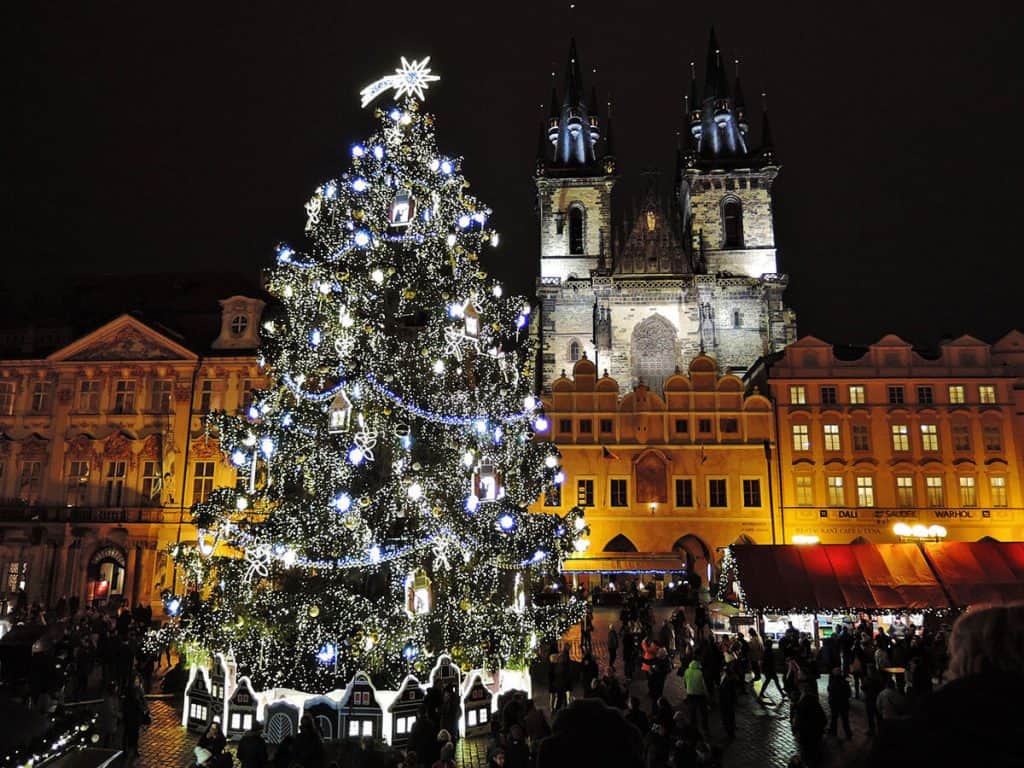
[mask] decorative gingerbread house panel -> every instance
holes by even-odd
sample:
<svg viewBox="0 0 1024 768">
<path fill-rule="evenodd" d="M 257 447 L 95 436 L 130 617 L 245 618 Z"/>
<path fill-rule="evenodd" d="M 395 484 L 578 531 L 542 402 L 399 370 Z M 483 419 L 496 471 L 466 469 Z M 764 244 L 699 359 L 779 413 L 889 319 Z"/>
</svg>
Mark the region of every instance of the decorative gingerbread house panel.
<svg viewBox="0 0 1024 768">
<path fill-rule="evenodd" d="M 341 717 L 338 701 L 327 696 L 315 696 L 306 700 L 303 705 L 303 713 L 311 716 L 323 740 L 328 741 L 340 740 Z"/>
<path fill-rule="evenodd" d="M 400 686 L 392 702 L 387 707 L 387 715 L 390 721 L 390 745 L 398 749 L 404 748 L 408 742 L 409 736 L 421 705 L 425 698 L 425 691 L 416 678 L 410 675 L 406 677 Z"/>
<path fill-rule="evenodd" d="M 192 666 L 185 692 L 182 724 L 190 730 L 203 732 L 212 720 L 214 713 L 214 702 L 211 695 L 211 683 L 208 670 L 204 667 Z"/>
<path fill-rule="evenodd" d="M 266 724 L 264 732 L 265 740 L 270 744 L 279 744 L 286 736 L 294 736 L 298 734 L 300 714 L 300 706 L 289 700 L 281 699 L 270 702 L 266 708 Z"/>
<path fill-rule="evenodd" d="M 377 699 L 375 690 L 368 675 L 363 672 L 357 672 L 344 691 L 340 704 L 343 733 L 342 738 L 357 738 L 367 736 L 377 739 L 382 738 L 383 726 L 383 710 Z"/>
<path fill-rule="evenodd" d="M 431 671 L 430 676 L 431 686 L 442 690 L 450 686 L 456 691 L 461 690 L 461 671 L 448 655 L 442 654 L 438 658 L 434 667 Z"/>
<path fill-rule="evenodd" d="M 467 680 L 467 684 L 462 699 L 464 715 L 462 722 L 463 735 L 468 736 L 484 735 L 490 732 L 490 724 L 493 701 L 493 693 L 485 686 L 480 673 L 473 673 Z"/>
<path fill-rule="evenodd" d="M 218 653 L 214 655 L 213 664 L 210 677 L 211 719 L 225 725 L 227 718 L 227 710 L 228 700 L 235 687 L 235 673 L 236 667 L 233 658 L 229 659 L 222 654 Z"/>
<path fill-rule="evenodd" d="M 238 738 L 253 727 L 259 718 L 259 702 L 248 677 L 243 676 L 228 700 L 225 732 L 228 738 Z"/>
</svg>

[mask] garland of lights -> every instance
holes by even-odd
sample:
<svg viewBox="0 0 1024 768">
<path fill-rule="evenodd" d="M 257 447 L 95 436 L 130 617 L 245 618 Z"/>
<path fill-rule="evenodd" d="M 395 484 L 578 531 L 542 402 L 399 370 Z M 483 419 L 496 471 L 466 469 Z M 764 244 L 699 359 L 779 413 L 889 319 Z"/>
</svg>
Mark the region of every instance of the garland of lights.
<svg viewBox="0 0 1024 768">
<path fill-rule="evenodd" d="M 499 246 L 498 234 L 488 227 L 491 211 L 469 196 L 459 160 L 437 152 L 432 118 L 411 96 L 377 114 L 379 128 L 366 141 L 351 146 L 351 168 L 317 188 L 305 206 L 307 242 L 301 249 L 280 245 L 266 285 L 278 301 L 265 313 L 258 359 L 270 382 L 243 415 L 211 413 L 206 429 L 238 472 L 237 486 L 217 489 L 192 510 L 198 541 L 173 550 L 192 591 L 164 598 L 177 640 L 196 659 L 229 649 L 256 686 L 328 690 L 363 669 L 385 686 L 427 669 L 443 651 L 465 668 L 493 669 L 527 664 L 540 640 L 559 636 L 584 610 L 576 599 L 559 606 L 533 606 L 525 596 L 552 579 L 566 555 L 585 548 L 587 529 L 579 507 L 562 516 L 526 511 L 547 488 L 564 481 L 555 445 L 533 437 L 549 427 L 533 391 L 536 344 L 525 332 L 531 309 L 524 299 L 507 295 L 479 266 L 482 249 Z"/>
</svg>

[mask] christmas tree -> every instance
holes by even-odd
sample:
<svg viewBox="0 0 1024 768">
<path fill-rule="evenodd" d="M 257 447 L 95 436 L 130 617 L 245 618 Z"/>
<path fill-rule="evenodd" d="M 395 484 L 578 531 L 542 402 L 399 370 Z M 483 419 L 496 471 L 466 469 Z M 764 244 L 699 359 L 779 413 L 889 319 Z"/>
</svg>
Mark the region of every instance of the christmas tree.
<svg viewBox="0 0 1024 768">
<path fill-rule="evenodd" d="M 266 282 L 278 305 L 263 321 L 260 360 L 272 385 L 256 394 L 247 414 L 213 413 L 207 426 L 238 472 L 237 487 L 218 489 L 192 510 L 199 543 L 177 553 L 197 587 L 189 600 L 180 601 L 179 640 L 200 654 L 232 650 L 240 669 L 261 686 L 285 685 L 309 691 L 328 690 L 361 669 L 392 686 L 409 672 L 423 674 L 444 651 L 465 668 L 495 669 L 525 664 L 538 641 L 557 636 L 577 617 L 577 601 L 544 607 L 532 605 L 531 590 L 555 574 L 564 555 L 584 545 L 585 526 L 578 508 L 565 516 L 527 513 L 527 505 L 563 479 L 554 445 L 533 438 L 549 428 L 533 392 L 535 349 L 527 331 L 530 306 L 522 297 L 506 296 L 480 265 L 481 252 L 500 243 L 487 221 L 491 212 L 468 194 L 460 159 L 438 153 L 432 117 L 415 101 L 432 78 L 425 63 L 403 61 L 403 69 L 364 91 L 364 102 L 393 87 L 398 103 L 377 113 L 379 128 L 365 142 L 352 146 L 350 170 L 319 187 L 305 207 L 307 244 L 303 252 L 282 245 Z"/>
</svg>

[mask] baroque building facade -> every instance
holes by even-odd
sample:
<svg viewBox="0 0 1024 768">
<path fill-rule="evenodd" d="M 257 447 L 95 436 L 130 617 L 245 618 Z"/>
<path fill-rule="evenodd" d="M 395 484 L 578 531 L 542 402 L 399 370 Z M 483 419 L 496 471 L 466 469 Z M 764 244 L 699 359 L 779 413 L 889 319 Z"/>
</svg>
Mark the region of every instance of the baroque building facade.
<svg viewBox="0 0 1024 768">
<path fill-rule="evenodd" d="M 699 92 L 694 71 L 687 113 L 686 141 L 678 151 L 674 198 L 668 203 L 660 198 L 653 183 L 627 226 L 617 232 L 612 218 L 612 196 L 617 177 L 610 108 L 602 137 L 596 93 L 587 100 L 575 43 L 571 45 L 562 98 L 553 88 L 548 124 L 541 127 L 535 181 L 540 222 L 539 321 L 534 329 L 540 338 L 542 387 L 546 392 L 560 373 L 570 369 L 584 354 L 619 384 L 622 395 L 639 383 L 660 394 L 666 380 L 702 352 L 716 360 L 722 371 L 742 374 L 753 361 L 795 340 L 795 315 L 782 303 L 787 277 L 779 272 L 772 216 L 772 187 L 778 171 L 767 113 L 763 114 L 760 141 L 754 144 L 739 77 L 731 86 L 712 30 L 703 89 Z"/>
<path fill-rule="evenodd" d="M 162 611 L 160 595 L 177 577 L 168 553 L 173 544 L 196 539 L 188 510 L 217 486 L 234 484 L 234 472 L 205 431 L 202 417 L 211 410 L 245 408 L 251 389 L 261 386 L 262 378 L 257 362 L 258 328 L 265 301 L 258 295 L 232 295 L 204 314 L 190 316 L 189 333 L 174 332 L 166 325 L 124 313 L 90 332 L 39 353 L 31 341 L 46 337 L 21 331 L 4 337 L 18 348 L 0 358 L 0 612 L 6 613 L 18 600 L 52 606 L 62 598 L 88 603 L 143 604 Z"/>
</svg>

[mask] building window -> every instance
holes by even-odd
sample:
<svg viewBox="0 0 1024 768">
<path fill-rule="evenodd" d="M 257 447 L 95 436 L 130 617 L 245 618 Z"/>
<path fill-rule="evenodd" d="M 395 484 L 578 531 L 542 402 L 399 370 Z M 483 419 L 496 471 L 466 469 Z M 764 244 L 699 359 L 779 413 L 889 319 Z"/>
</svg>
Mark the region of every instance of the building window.
<svg viewBox="0 0 1024 768">
<path fill-rule="evenodd" d="M 241 407 L 242 413 L 247 413 L 249 408 L 253 404 L 254 398 L 254 389 L 252 380 L 248 379 L 244 379 L 242 384 L 241 403 Z"/>
<path fill-rule="evenodd" d="M 584 212 L 582 207 L 574 206 L 569 210 L 569 249 L 571 255 L 582 255 L 584 252 Z"/>
<path fill-rule="evenodd" d="M 917 386 L 917 401 L 919 404 L 926 405 L 933 404 L 933 390 L 931 386 Z"/>
<path fill-rule="evenodd" d="M 610 503 L 612 507 L 624 507 L 628 506 L 628 484 L 626 479 L 611 479 L 610 484 Z"/>
<path fill-rule="evenodd" d="M 1007 491 L 1006 478 L 1001 476 L 990 477 L 990 485 L 991 505 L 994 507 L 1007 507 Z"/>
<path fill-rule="evenodd" d="M 822 404 L 829 405 L 833 405 L 837 403 L 837 389 L 833 386 L 822 386 L 820 392 Z"/>
<path fill-rule="evenodd" d="M 1001 428 L 996 424 L 985 424 L 983 427 L 983 440 L 986 451 L 1002 451 Z"/>
<path fill-rule="evenodd" d="M 205 501 L 213 488 L 214 478 L 214 462 L 211 461 L 195 462 L 193 474 L 193 503 L 201 503 Z"/>
<path fill-rule="evenodd" d="M 743 491 L 744 507 L 761 507 L 761 491 L 759 479 L 745 479 L 742 481 L 743 487 Z"/>
<path fill-rule="evenodd" d="M 48 411 L 50 406 L 50 396 L 51 386 L 50 382 L 44 381 L 34 383 L 30 406 L 33 413 L 44 413 Z"/>
<path fill-rule="evenodd" d="M 172 382 L 168 380 L 156 380 L 152 382 L 151 403 L 151 412 L 165 414 L 171 412 L 172 392 Z"/>
<path fill-rule="evenodd" d="M 813 494 L 813 477 L 805 475 L 800 475 L 795 477 L 796 504 L 801 505 L 812 505 L 814 501 Z"/>
<path fill-rule="evenodd" d="M 720 429 L 722 433 L 729 434 L 733 434 L 738 433 L 738 420 L 735 418 L 722 418 L 720 421 Z"/>
<path fill-rule="evenodd" d="M 723 203 L 722 210 L 724 241 L 724 248 L 741 248 L 743 244 L 742 217 L 742 208 L 739 200 L 735 198 L 729 198 Z"/>
<path fill-rule="evenodd" d="M 87 501 L 87 497 L 89 474 L 89 461 L 70 461 L 67 479 L 66 505 L 71 507 L 84 505 Z"/>
<path fill-rule="evenodd" d="M 612 419 L 606 418 L 601 418 L 600 421 L 600 430 L 602 434 L 609 434 L 613 433 L 614 429 L 614 424 Z"/>
<path fill-rule="evenodd" d="M 938 442 L 937 425 L 933 424 L 920 424 L 922 443 L 922 449 L 925 451 L 938 451 L 939 447 Z"/>
<path fill-rule="evenodd" d="M 201 381 L 199 409 L 200 413 L 208 413 L 212 410 L 213 380 L 208 379 Z"/>
<path fill-rule="evenodd" d="M 249 320 L 247 316 L 242 314 L 233 316 L 230 322 L 230 329 L 231 335 L 237 338 L 244 335 L 249 325 Z"/>
<path fill-rule="evenodd" d="M 875 503 L 873 484 L 873 477 L 856 477 L 858 507 L 873 507 Z"/>
<path fill-rule="evenodd" d="M 969 425 L 965 424 L 953 424 L 951 428 L 953 447 L 954 451 L 970 451 L 971 447 L 970 442 L 970 434 Z"/>
<path fill-rule="evenodd" d="M 145 461 L 143 465 L 141 495 L 143 503 L 148 504 L 159 504 L 162 481 L 160 462 L 155 461 Z"/>
<path fill-rule="evenodd" d="M 118 380 L 115 385 L 114 414 L 124 414 L 133 413 L 135 409 L 136 382 L 133 380 Z"/>
<path fill-rule="evenodd" d="M 688 432 L 688 419 L 675 419 L 675 430 L 677 433 L 684 434 Z"/>
<path fill-rule="evenodd" d="M 853 450 L 858 451 L 870 451 L 870 427 L 866 424 L 854 424 L 852 427 L 852 436 Z"/>
<path fill-rule="evenodd" d="M 675 506 L 680 507 L 689 508 L 694 506 L 693 495 L 693 481 L 689 478 L 680 478 L 675 480 Z"/>
<path fill-rule="evenodd" d="M 25 590 L 27 586 L 28 562 L 23 562 L 11 561 L 8 565 L 5 589 L 6 593 L 10 595 L 21 590 Z"/>
<path fill-rule="evenodd" d="M 979 385 L 979 400 L 981 404 L 992 404 L 996 403 L 996 398 L 995 387 L 992 385 Z"/>
<path fill-rule="evenodd" d="M 579 423 L 579 433 L 588 435 L 592 434 L 592 419 L 581 419 Z"/>
<path fill-rule="evenodd" d="M 107 465 L 107 469 L 104 481 L 104 506 L 111 507 L 117 507 L 122 505 L 124 484 L 126 471 L 126 461 L 110 461 Z"/>
<path fill-rule="evenodd" d="M 741 314 L 739 310 L 734 310 L 732 318 L 733 324 L 733 328 L 737 329 L 742 327 L 742 319 Z"/>
<path fill-rule="evenodd" d="M 904 404 L 904 390 L 903 386 L 894 385 L 896 386 L 888 386 L 887 390 L 888 396 L 888 404 L 895 405 Z"/>
<path fill-rule="evenodd" d="M 547 488 L 544 497 L 544 506 L 549 507 L 561 507 L 561 485 L 555 484 Z"/>
<path fill-rule="evenodd" d="M 851 404 L 865 404 L 865 389 L 863 385 L 849 385 L 849 396 Z"/>
<path fill-rule="evenodd" d="M 830 506 L 841 506 L 845 505 L 845 495 L 843 478 L 839 476 L 831 476 L 827 478 L 828 502 Z"/>
<path fill-rule="evenodd" d="M 723 508 L 728 506 L 727 497 L 727 488 L 726 479 L 709 479 L 709 507 Z"/>
<path fill-rule="evenodd" d="M 964 507 L 973 507 L 977 506 L 977 501 L 975 477 L 959 477 L 960 499 L 960 504 Z"/>
<path fill-rule="evenodd" d="M 703 434 L 707 434 L 711 433 L 712 429 L 712 420 L 708 418 L 702 418 L 698 420 L 699 432 Z"/>
<path fill-rule="evenodd" d="M 19 482 L 19 498 L 26 503 L 31 504 L 35 504 L 38 500 L 41 489 L 42 475 L 42 462 L 38 461 L 25 461 L 22 464 Z"/>
<path fill-rule="evenodd" d="M 963 385 L 949 385 L 948 390 L 950 404 L 965 404 L 965 389 Z"/>
<path fill-rule="evenodd" d="M 897 505 L 900 507 L 914 507 L 914 499 L 913 476 L 896 476 Z"/>
<path fill-rule="evenodd" d="M 929 476 L 925 478 L 928 505 L 932 507 L 940 507 L 944 505 L 943 479 L 939 476 Z"/>
<path fill-rule="evenodd" d="M 569 351 L 568 356 L 570 362 L 575 363 L 581 359 L 582 349 L 580 343 L 574 339 L 569 345 Z"/>
<path fill-rule="evenodd" d="M 0 415 L 13 415 L 15 397 L 15 384 L 11 382 L 0 382 Z"/>
<path fill-rule="evenodd" d="M 810 451 L 809 430 L 808 425 L 804 424 L 796 424 L 791 426 L 792 432 L 792 442 L 794 451 Z"/>
<path fill-rule="evenodd" d="M 909 429 L 907 425 L 891 425 L 892 445 L 894 452 L 904 452 L 909 451 Z"/>
<path fill-rule="evenodd" d="M 796 405 L 806 405 L 806 388 L 802 385 L 793 385 L 789 387 L 790 393 L 790 403 Z"/>
<path fill-rule="evenodd" d="M 567 434 L 572 432 L 572 419 L 559 419 L 559 431 Z"/>
<path fill-rule="evenodd" d="M 583 507 L 594 507 L 594 479 L 579 479 L 577 482 L 577 505 Z"/>
<path fill-rule="evenodd" d="M 824 434 L 824 449 L 827 451 L 837 452 L 841 450 L 840 427 L 838 424 L 826 424 L 823 426 Z"/>
<path fill-rule="evenodd" d="M 98 413 L 100 406 L 100 392 L 101 382 L 97 380 L 84 380 L 80 382 L 79 390 L 78 407 L 79 412 L 86 413 Z"/>
</svg>

